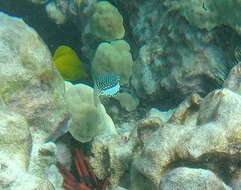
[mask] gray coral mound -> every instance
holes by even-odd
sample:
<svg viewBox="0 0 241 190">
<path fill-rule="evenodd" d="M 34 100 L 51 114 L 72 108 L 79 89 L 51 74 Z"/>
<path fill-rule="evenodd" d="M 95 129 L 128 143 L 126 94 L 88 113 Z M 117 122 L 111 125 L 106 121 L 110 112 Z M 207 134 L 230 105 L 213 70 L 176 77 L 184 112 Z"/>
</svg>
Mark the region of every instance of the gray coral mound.
<svg viewBox="0 0 241 190">
<path fill-rule="evenodd" d="M 47 138 L 58 129 L 59 123 L 64 120 L 67 114 L 63 93 L 64 91 L 64 83 L 62 79 L 51 63 L 51 55 L 47 47 L 43 42 L 35 31 L 18 18 L 9 16 L 0 12 L 0 82 L 0 142 L 0 166 L 1 164 L 0 174 L 1 178 L 0 189 L 5 190 L 13 189 L 18 190 L 34 190 L 41 189 L 52 190 L 56 189 L 61 190 L 62 178 L 56 169 L 52 173 L 52 177 L 59 179 L 59 183 L 52 182 L 48 176 L 48 172 L 51 165 L 55 163 L 56 157 L 56 147 L 54 143 L 44 143 Z"/>
<path fill-rule="evenodd" d="M 201 103 L 200 108 L 192 103 L 183 110 L 184 105 L 188 105 L 187 102 L 179 107 L 174 113 L 171 119 L 161 128 L 160 128 L 154 133 L 146 144 L 142 153 L 134 162 L 133 167 L 133 189 L 135 189 L 135 184 L 140 183 L 138 186 L 144 181 L 155 189 L 157 188 L 160 178 L 165 174 L 170 165 L 181 160 L 188 160 L 191 162 L 197 162 L 203 160 L 204 158 L 209 159 L 213 157 L 218 158 L 223 158 L 226 156 L 233 156 L 237 153 L 239 153 L 238 145 L 241 140 L 241 122 L 240 118 L 241 112 L 241 96 L 227 89 L 222 89 L 211 92 Z"/>
<path fill-rule="evenodd" d="M 211 190 L 232 190 L 228 186 L 223 183 L 214 173 L 208 170 L 202 169 L 197 169 L 191 168 L 181 167 L 173 170 L 169 172 L 162 178 L 160 183 L 159 190 Z"/>
</svg>

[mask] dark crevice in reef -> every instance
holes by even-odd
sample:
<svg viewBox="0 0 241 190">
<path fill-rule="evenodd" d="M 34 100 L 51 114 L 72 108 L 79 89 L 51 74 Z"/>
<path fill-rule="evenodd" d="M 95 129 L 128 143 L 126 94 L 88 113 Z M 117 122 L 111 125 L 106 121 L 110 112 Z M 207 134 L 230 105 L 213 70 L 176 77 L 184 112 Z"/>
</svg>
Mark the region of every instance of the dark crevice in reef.
<svg viewBox="0 0 241 190">
<path fill-rule="evenodd" d="M 229 27 L 224 25 L 217 27 L 212 31 L 213 38 L 211 42 L 215 45 L 221 48 L 222 48 L 224 54 L 228 61 L 229 59 L 230 61 L 228 66 L 227 64 L 227 68 L 230 69 L 233 67 L 232 59 L 233 57 L 233 53 L 236 47 L 239 46 L 240 48 L 241 44 L 241 37 L 236 31 Z"/>
<path fill-rule="evenodd" d="M 124 3 L 120 1 L 122 0 L 110 0 L 108 1 L 116 7 L 117 7 L 123 18 L 123 22 L 125 30 L 125 35 L 124 39 L 128 42 L 131 47 L 131 52 L 134 60 L 138 57 L 140 44 L 139 43 L 138 39 L 133 35 L 132 31 L 132 27 L 130 21 L 134 19 L 134 17 L 137 17 L 138 15 L 138 6 L 140 2 L 140 0 L 137 0 L 127 1 Z"/>
<path fill-rule="evenodd" d="M 45 11 L 45 5 L 36 5 L 32 3 L 20 0 L 0 0 L 0 10 L 11 15 L 16 16 L 21 18 L 29 25 L 34 28 L 41 37 L 47 45 L 52 53 L 53 53 L 56 48 L 60 45 L 67 45 L 71 47 L 80 55 L 81 49 L 80 51 L 81 46 L 80 44 L 81 40 L 81 36 L 76 27 L 73 23 L 69 22 L 64 25 L 59 26 L 49 19 Z"/>
</svg>

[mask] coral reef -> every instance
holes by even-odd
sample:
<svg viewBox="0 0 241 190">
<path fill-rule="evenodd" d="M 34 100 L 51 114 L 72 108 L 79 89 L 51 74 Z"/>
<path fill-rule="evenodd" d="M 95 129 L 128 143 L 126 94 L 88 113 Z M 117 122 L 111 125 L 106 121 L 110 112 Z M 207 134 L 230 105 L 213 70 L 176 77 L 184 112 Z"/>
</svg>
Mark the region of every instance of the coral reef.
<svg viewBox="0 0 241 190">
<path fill-rule="evenodd" d="M 1 154 L 12 155 L 14 154 L 15 159 L 19 161 L 19 167 L 27 168 L 29 161 L 28 153 L 31 147 L 32 141 L 32 139 L 29 127 L 24 117 L 12 111 L 8 110 L 5 108 L 6 109 L 1 109 L 0 116 L 1 114 L 1 118 L 0 127 L 1 131 L 0 136 Z M 21 148 L 19 148 L 20 143 L 21 144 Z M 14 131 L 14 133 L 11 132 Z"/>
<path fill-rule="evenodd" d="M 72 164 L 72 158 L 71 151 L 67 145 L 66 144 L 66 143 L 59 141 L 57 141 L 56 144 L 57 149 L 56 158 L 57 162 L 58 162 L 68 168 L 70 168 Z"/>
<path fill-rule="evenodd" d="M 131 87 L 132 94 L 135 90 L 138 99 L 142 102 L 151 95 L 149 103 L 153 107 L 157 107 L 160 101 L 164 109 L 177 106 L 186 97 L 193 93 L 198 93 L 203 96 L 214 89 L 221 86 L 231 67 L 229 63 L 230 54 L 233 50 L 233 45 L 239 41 L 238 34 L 234 38 L 234 33 L 239 30 L 239 23 L 233 22 L 237 16 L 237 12 L 240 2 L 227 2 L 227 0 L 215 1 L 211 2 L 194 0 L 190 2 L 165 0 L 161 2 L 156 1 L 135 0 L 127 3 L 119 0 L 114 0 L 97 2 L 96 0 L 49 0 L 46 6 L 46 9 L 50 17 L 54 19 L 57 24 L 62 20 L 60 14 L 64 15 L 67 19 L 75 24 L 78 29 L 77 33 L 81 36 L 81 47 L 83 55 L 91 62 L 98 46 L 100 42 L 106 41 L 110 42 L 117 39 L 122 39 L 125 32 L 125 38 L 133 49 L 135 60 L 134 71 Z M 226 3 L 230 6 L 226 12 L 224 17 L 222 13 Z M 127 32 L 124 31 L 122 14 L 125 19 L 125 25 Z M 229 36 L 230 40 L 225 37 Z"/>
<path fill-rule="evenodd" d="M 67 22 L 67 18 L 66 15 L 63 14 L 59 8 L 58 10 L 58 8 L 54 2 L 51 2 L 47 4 L 46 7 L 46 12 L 49 18 L 50 18 L 58 25 L 63 24 Z"/>
<path fill-rule="evenodd" d="M 121 179 L 125 176 L 125 172 L 129 170 L 129 167 L 131 163 L 132 158 L 138 149 L 134 150 L 137 144 L 136 135 L 131 136 L 132 134 L 131 132 L 129 136 L 109 135 L 99 135 L 93 140 L 92 145 L 91 151 L 93 155 L 90 159 L 90 163 L 93 168 L 94 173 L 96 174 L 99 179 L 104 179 L 105 176 L 110 176 L 109 180 L 111 185 L 120 185 Z"/>
<path fill-rule="evenodd" d="M 82 50 L 85 56 L 90 60 L 92 60 L 95 52 L 95 50 L 99 43 L 103 41 L 111 41 L 123 38 L 125 33 L 122 16 L 119 12 L 117 8 L 108 1 L 103 1 L 97 2 L 96 0 L 92 1 L 88 0 L 57 0 L 55 1 L 50 1 L 46 7 L 46 10 L 51 19 L 58 23 L 62 20 L 62 15 L 58 13 L 60 12 L 64 15 L 76 25 L 82 37 Z"/>
<path fill-rule="evenodd" d="M 120 77 L 121 84 L 128 84 L 130 78 L 132 74 L 132 69 L 133 63 L 132 56 L 130 52 L 130 47 L 128 43 L 123 40 L 117 40 L 109 43 L 108 42 L 104 42 L 100 43 L 100 44 L 96 50 L 95 55 L 92 62 L 92 72 L 97 75 L 98 74 L 102 74 L 108 72 L 112 72 L 118 74 Z"/>
<path fill-rule="evenodd" d="M 55 131 L 58 127 L 57 123 L 61 121 L 66 117 L 67 113 L 66 105 L 64 101 L 64 82 L 58 73 L 54 68 L 51 61 L 52 59 L 49 50 L 34 30 L 26 25 L 22 20 L 14 17 L 10 17 L 2 13 L 1 14 L 0 40 L 1 38 L 0 49 L 2 49 L 0 56 L 1 60 L 0 80 L 5 82 L 1 83 L 0 95 L 6 106 L 12 110 L 24 116 L 30 126 L 33 138 L 39 141 L 43 141 L 51 132 Z"/>
<path fill-rule="evenodd" d="M 236 162 L 239 162 L 240 160 L 237 154 L 240 151 L 235 148 L 240 143 L 240 118 L 239 120 L 241 101 L 241 97 L 227 89 L 222 89 L 211 92 L 203 101 L 190 101 L 187 103 L 180 105 L 174 113 L 172 117 L 164 126 L 153 133 L 149 141 L 145 145 L 143 152 L 134 162 L 133 167 L 133 185 L 131 189 L 142 189 L 142 184 L 146 183 L 153 187 L 151 189 L 157 189 L 159 180 L 165 173 L 172 164 L 181 160 L 185 160 L 191 162 L 203 162 L 207 159 L 211 160 L 217 158 L 218 160 L 231 159 L 237 159 Z M 191 98 L 195 100 L 197 98 Z M 139 184 L 136 187 L 135 184 Z"/>
<path fill-rule="evenodd" d="M 78 181 L 70 171 L 61 164 L 59 162 L 57 165 L 64 177 L 64 181 L 63 188 L 64 186 L 66 190 L 90 190 L 95 189 L 102 190 L 106 190 L 108 183 L 108 177 L 105 178 L 102 182 L 97 179 L 90 166 L 88 160 L 81 149 L 76 149 L 74 152 L 74 163 L 76 168 L 77 174 L 78 172 L 79 177 L 78 177 L 80 181 Z"/>
<path fill-rule="evenodd" d="M 95 105 L 94 100 L 94 90 L 90 86 L 83 84 L 73 85 L 66 81 L 66 100 L 70 112 L 72 117 L 72 122 L 71 120 L 69 131 L 75 139 L 81 142 L 87 142 L 97 135 L 102 133 L 111 134 L 115 134 L 116 130 L 113 122 L 109 115 L 106 112 L 104 107 L 101 103 L 97 106 Z"/>
<path fill-rule="evenodd" d="M 178 10 L 182 16 L 184 16 L 187 21 L 191 23 L 193 25 L 198 27 L 202 29 L 210 30 L 221 25 L 226 25 L 231 27 L 235 30 L 241 34 L 241 23 L 239 20 L 239 11 L 241 7 L 241 2 L 239 1 L 217 0 L 209 1 L 205 1 L 201 2 L 197 0 L 193 0 L 188 2 L 184 0 L 180 0 L 182 1 L 165 1 L 165 5 L 169 7 L 174 10 Z"/>
<path fill-rule="evenodd" d="M 229 70 L 227 67 L 227 61 L 220 46 L 216 46 L 213 42 L 214 34 L 195 28 L 184 20 L 177 10 L 175 10 L 166 5 L 170 1 L 164 1 L 161 3 L 158 1 L 143 1 L 138 7 L 138 15 L 134 16 L 130 23 L 133 30 L 133 34 L 136 40 L 139 48 L 135 48 L 137 56 L 135 63 L 132 84 L 137 92 L 137 96 L 141 98 L 142 103 L 145 99 L 149 98 L 148 104 L 158 108 L 159 104 L 165 109 L 175 106 L 192 93 L 197 93 L 205 95 L 212 90 L 222 85 L 222 83 L 227 75 Z M 184 4 L 192 4 L 188 2 Z"/>
<path fill-rule="evenodd" d="M 27 190 L 44 189 L 54 190 L 54 186 L 58 187 L 58 184 L 52 184 L 48 178 L 48 170 L 51 165 L 55 163 L 56 155 L 56 146 L 53 142 L 45 143 L 46 138 L 51 134 L 57 131 L 60 123 L 68 114 L 64 98 L 64 83 L 61 77 L 51 63 L 51 55 L 48 49 L 36 32 L 19 18 L 9 16 L 0 12 L 0 20 L 1 24 L 0 29 L 0 80 L 2 81 L 0 91 L 1 103 L 1 120 L 0 124 L 1 138 L 0 144 L 1 150 L 1 162 L 6 169 L 1 170 L 1 174 L 3 181 L 1 184 L 1 189 L 23 189 Z M 52 174 L 57 176 L 58 172 Z"/>
<path fill-rule="evenodd" d="M 227 88 L 240 95 L 241 95 L 241 88 L 240 84 L 241 78 L 240 74 L 241 72 L 241 63 L 240 63 L 234 67 L 230 72 L 228 76 L 223 85 L 224 88 Z"/>
<path fill-rule="evenodd" d="M 215 174 L 208 170 L 180 167 L 169 172 L 162 177 L 160 183 L 159 190 L 168 190 L 173 189 L 174 186 L 176 190 L 227 190 L 231 190 L 231 188 L 224 184 Z"/>
<path fill-rule="evenodd" d="M 91 10 L 91 14 L 89 22 L 87 26 L 86 27 L 86 32 L 91 34 L 92 35 L 97 39 L 100 41 L 112 41 L 118 39 L 122 39 L 124 36 L 125 31 L 124 28 L 123 23 L 123 19 L 117 8 L 112 5 L 107 1 L 101 1 L 94 4 Z"/>
<path fill-rule="evenodd" d="M 149 137 L 150 137 L 152 133 L 156 131 L 158 128 L 163 126 L 163 121 L 158 117 L 149 117 L 146 119 L 140 120 L 137 125 L 137 135 L 140 142 L 143 145 L 147 142 Z"/>
<path fill-rule="evenodd" d="M 127 111 L 134 111 L 137 107 L 139 103 L 139 100 L 137 98 L 126 92 L 121 93 L 117 94 L 117 96 L 113 97 L 120 102 L 121 107 L 125 109 Z"/>
<path fill-rule="evenodd" d="M 33 15 L 27 15 L 23 19 L 12 17 L 0 12 L 0 178 L 0 189 L 7 190 L 77 190 L 109 189 L 114 190 L 170 190 L 196 190 L 200 189 L 237 190 L 241 189 L 241 119 L 241 65 L 240 61 L 241 25 L 239 18 L 240 1 L 215 0 L 211 1 L 157 0 L 134 0 L 130 1 L 112 0 L 107 1 L 87 0 L 29 0 L 34 8 Z M 37 7 L 46 13 L 44 18 L 50 17 L 46 22 L 55 25 L 59 32 L 64 30 L 65 43 L 59 41 L 52 43 L 49 27 L 40 22 L 38 32 L 47 35 L 45 43 L 33 29 L 24 23 L 41 15 L 34 13 Z M 91 72 L 93 80 L 88 79 L 84 63 Z M 25 2 L 22 7 L 28 9 L 32 5 Z M 73 159 L 70 151 L 75 147 L 79 148 L 74 151 Z M 67 44 L 57 49 L 54 54 L 54 49 L 62 44 Z M 0 5 L 10 3 L 3 0 Z M 53 59 L 47 45 L 53 53 Z M 62 40 L 62 35 L 55 33 Z M 75 41 L 70 43 L 71 36 Z M 71 81 L 65 83 L 63 79 Z M 89 155 L 88 159 L 83 152 Z"/>
</svg>

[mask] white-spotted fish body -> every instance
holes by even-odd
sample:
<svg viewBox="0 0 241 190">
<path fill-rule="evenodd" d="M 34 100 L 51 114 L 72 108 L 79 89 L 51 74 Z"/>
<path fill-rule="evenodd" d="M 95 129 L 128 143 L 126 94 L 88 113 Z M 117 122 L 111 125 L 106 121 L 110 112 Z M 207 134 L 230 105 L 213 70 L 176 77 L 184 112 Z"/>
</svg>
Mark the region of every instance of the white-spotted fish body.
<svg viewBox="0 0 241 190">
<path fill-rule="evenodd" d="M 109 72 L 101 75 L 96 76 L 94 80 L 95 84 L 95 87 L 98 95 L 102 95 L 111 97 L 112 96 L 116 95 L 119 91 L 120 89 L 119 76 L 117 74 Z"/>
</svg>

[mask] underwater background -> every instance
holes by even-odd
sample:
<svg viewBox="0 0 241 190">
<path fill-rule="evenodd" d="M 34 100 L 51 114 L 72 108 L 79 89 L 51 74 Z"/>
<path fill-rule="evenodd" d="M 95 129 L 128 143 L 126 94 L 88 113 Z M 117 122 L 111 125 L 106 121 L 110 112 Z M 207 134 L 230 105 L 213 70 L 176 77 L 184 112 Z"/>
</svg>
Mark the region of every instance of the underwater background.
<svg viewBox="0 0 241 190">
<path fill-rule="evenodd" d="M 241 19 L 241 0 L 105 0 L 0 0 L 0 186 L 0 190 L 148 190 L 241 190 Z"/>
</svg>

